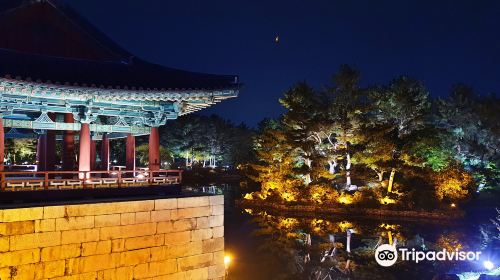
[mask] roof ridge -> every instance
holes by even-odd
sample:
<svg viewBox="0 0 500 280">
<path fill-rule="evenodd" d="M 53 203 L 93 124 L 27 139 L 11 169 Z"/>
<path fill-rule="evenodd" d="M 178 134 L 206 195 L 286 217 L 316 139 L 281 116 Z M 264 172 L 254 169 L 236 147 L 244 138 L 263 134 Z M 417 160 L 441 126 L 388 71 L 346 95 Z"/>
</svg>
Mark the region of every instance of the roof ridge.
<svg viewBox="0 0 500 280">
<path fill-rule="evenodd" d="M 73 28 L 85 36 L 92 40 L 95 45 L 116 57 L 116 60 L 120 60 L 124 62 L 129 63 L 134 56 L 129 52 L 123 48 L 108 36 L 96 27 L 89 21 L 78 13 L 63 0 L 3 0 L 0 4 L 0 15 L 6 15 L 23 9 L 27 9 L 37 5 L 47 5 L 64 20 L 71 24 L 72 28 Z"/>
</svg>

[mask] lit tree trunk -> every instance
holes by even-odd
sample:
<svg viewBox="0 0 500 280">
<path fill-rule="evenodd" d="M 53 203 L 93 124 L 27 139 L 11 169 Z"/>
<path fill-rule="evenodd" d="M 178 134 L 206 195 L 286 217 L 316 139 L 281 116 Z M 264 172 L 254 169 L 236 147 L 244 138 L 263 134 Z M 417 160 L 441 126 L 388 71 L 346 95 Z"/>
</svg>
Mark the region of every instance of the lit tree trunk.
<svg viewBox="0 0 500 280">
<path fill-rule="evenodd" d="M 329 174 L 335 174 L 335 169 L 337 165 L 338 164 L 336 160 L 330 160 L 329 162 L 328 160 L 329 168 Z"/>
<path fill-rule="evenodd" d="M 348 152 L 346 155 L 346 161 L 347 159 L 346 166 L 346 189 L 350 187 L 351 183 L 351 178 L 350 174 L 351 162 L 350 154 Z"/>
<path fill-rule="evenodd" d="M 396 168 L 392 168 L 390 175 L 388 186 L 388 191 L 389 193 L 392 192 L 393 183 L 394 181 L 394 177 L 396 172 Z"/>
<path fill-rule="evenodd" d="M 383 180 L 383 176 L 385 172 L 386 171 L 381 170 L 383 171 L 376 171 L 375 169 L 376 174 L 377 172 L 379 182 L 382 182 Z"/>
<path fill-rule="evenodd" d="M 351 248 L 350 247 L 351 243 L 351 239 L 352 231 L 351 229 L 347 229 L 346 233 L 347 237 L 346 242 L 346 250 L 349 254 L 351 252 Z"/>
<path fill-rule="evenodd" d="M 312 180 L 311 181 L 311 176 L 309 172 L 305 175 L 305 180 L 304 178 L 305 184 L 306 186 L 310 184 Z M 305 163 L 308 167 L 310 169 L 312 164 L 312 160 L 309 159 L 305 159 Z"/>
</svg>

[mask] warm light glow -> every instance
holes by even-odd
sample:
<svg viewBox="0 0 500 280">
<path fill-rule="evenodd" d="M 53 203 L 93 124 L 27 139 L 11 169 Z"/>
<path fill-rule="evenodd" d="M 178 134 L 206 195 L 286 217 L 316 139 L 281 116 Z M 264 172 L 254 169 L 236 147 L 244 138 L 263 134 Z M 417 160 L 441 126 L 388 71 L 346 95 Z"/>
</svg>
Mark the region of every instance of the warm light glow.
<svg viewBox="0 0 500 280">
<path fill-rule="evenodd" d="M 279 228 L 284 228 L 288 229 L 292 228 L 298 224 L 298 220 L 295 218 L 281 218 L 278 225 Z"/>
<path fill-rule="evenodd" d="M 230 255 L 226 254 L 224 257 L 224 261 L 225 269 L 228 269 L 232 259 Z"/>
<path fill-rule="evenodd" d="M 294 194 L 290 192 L 286 191 L 281 194 L 281 195 L 284 200 L 288 202 L 292 201 L 296 201 L 296 198 Z"/>
<path fill-rule="evenodd" d="M 383 198 L 382 198 L 379 200 L 381 204 L 392 204 L 396 203 L 396 200 L 392 199 L 387 196 Z"/>
<path fill-rule="evenodd" d="M 337 199 L 339 203 L 345 204 L 349 204 L 353 203 L 353 198 L 352 196 L 348 194 L 343 193 L 337 198 L 339 199 Z"/>
<path fill-rule="evenodd" d="M 392 224 L 386 224 L 384 223 L 382 224 L 378 227 L 383 228 L 387 230 L 394 230 L 396 229 L 396 225 Z"/>
<path fill-rule="evenodd" d="M 342 221 L 336 224 L 338 225 L 338 226 L 342 232 L 346 231 L 348 229 L 353 229 L 355 232 L 354 227 L 354 225 L 350 222 L 346 221 Z"/>
<path fill-rule="evenodd" d="M 453 208 L 457 206 L 456 205 L 455 203 L 451 203 L 451 205 L 449 205 Z"/>
<path fill-rule="evenodd" d="M 488 260 L 483 262 L 484 267 L 488 270 L 492 270 L 495 266 L 491 261 Z"/>
<path fill-rule="evenodd" d="M 244 199 L 251 200 L 253 199 L 253 197 L 252 193 L 248 193 L 244 195 Z"/>
</svg>

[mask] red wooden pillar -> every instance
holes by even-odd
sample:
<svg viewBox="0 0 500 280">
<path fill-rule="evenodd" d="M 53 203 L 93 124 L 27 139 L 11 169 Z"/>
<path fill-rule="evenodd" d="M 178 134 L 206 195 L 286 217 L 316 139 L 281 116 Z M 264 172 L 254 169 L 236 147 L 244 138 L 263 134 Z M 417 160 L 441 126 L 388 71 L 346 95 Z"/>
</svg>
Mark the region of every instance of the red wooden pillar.
<svg viewBox="0 0 500 280">
<path fill-rule="evenodd" d="M 3 120 L 1 116 L 0 117 L 0 172 L 4 171 L 4 133 Z"/>
<path fill-rule="evenodd" d="M 109 145 L 109 139 L 107 133 L 104 133 L 103 135 L 101 149 L 101 156 L 100 154 L 101 160 L 101 170 L 105 171 L 109 171 L 109 152 L 110 154 Z"/>
<path fill-rule="evenodd" d="M 95 140 L 91 140 L 90 145 L 90 169 L 91 171 L 95 171 L 96 169 L 96 142 Z"/>
<path fill-rule="evenodd" d="M 79 171 L 90 171 L 90 156 L 91 150 L 90 127 L 89 123 L 81 123 L 80 137 L 79 158 Z M 84 174 L 80 172 L 79 176 L 82 180 L 84 178 Z"/>
<path fill-rule="evenodd" d="M 135 170 L 135 136 L 130 133 L 128 135 L 127 133 L 126 144 L 126 170 Z"/>
<path fill-rule="evenodd" d="M 75 161 L 74 154 L 74 131 L 70 130 L 66 130 L 65 132 L 64 130 L 62 152 L 63 150 L 62 159 L 62 169 L 65 171 L 70 171 L 74 170 Z M 74 123 L 74 119 L 73 114 L 69 113 L 65 113 L 67 114 L 64 114 L 64 119 L 65 123 Z"/>
<path fill-rule="evenodd" d="M 54 130 L 47 130 L 46 136 L 45 149 L 45 159 L 46 161 L 45 166 L 45 170 L 48 171 L 55 171 L 56 159 L 56 135 Z M 48 113 L 49 118 L 53 121 L 55 121 L 55 113 Z"/>
<path fill-rule="evenodd" d="M 160 168 L 160 153 L 159 138 L 158 127 L 153 127 L 152 126 L 151 131 L 149 138 L 149 170 L 154 171 L 159 170 Z"/>
</svg>

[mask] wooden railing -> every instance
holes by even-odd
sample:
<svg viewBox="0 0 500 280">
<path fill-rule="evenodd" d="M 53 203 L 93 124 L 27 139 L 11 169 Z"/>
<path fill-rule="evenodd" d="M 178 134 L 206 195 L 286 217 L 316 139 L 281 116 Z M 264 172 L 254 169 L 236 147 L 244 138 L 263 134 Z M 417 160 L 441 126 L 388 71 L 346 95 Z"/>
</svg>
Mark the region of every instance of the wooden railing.
<svg viewBox="0 0 500 280">
<path fill-rule="evenodd" d="M 30 171 L 14 172 L 0 172 L 0 191 L 48 190 L 84 189 L 91 188 L 121 188 L 126 187 L 149 186 L 180 184 L 182 179 L 182 170 L 160 170 L 156 171 L 142 170 L 113 170 L 109 171 L 57 171 L 35 172 Z"/>
</svg>

